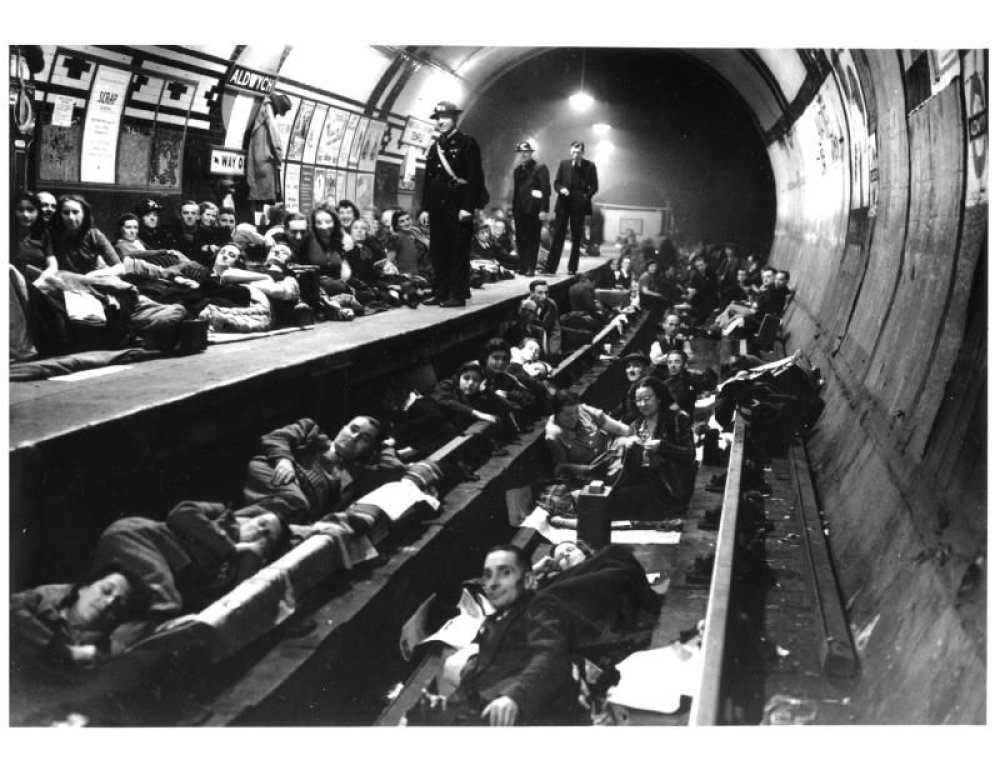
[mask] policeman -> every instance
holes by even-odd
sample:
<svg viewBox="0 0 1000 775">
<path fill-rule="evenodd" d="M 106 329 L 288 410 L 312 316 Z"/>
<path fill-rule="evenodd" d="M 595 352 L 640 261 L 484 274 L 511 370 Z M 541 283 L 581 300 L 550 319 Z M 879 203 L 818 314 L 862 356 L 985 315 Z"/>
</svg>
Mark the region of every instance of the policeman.
<svg viewBox="0 0 1000 775">
<path fill-rule="evenodd" d="M 428 213 L 430 232 L 430 254 L 434 276 L 435 301 L 445 307 L 463 307 L 470 296 L 470 248 L 473 235 L 473 212 L 486 204 L 488 197 L 485 186 L 479 146 L 475 140 L 457 129 L 457 119 L 461 111 L 454 103 L 444 101 L 437 104 L 430 118 L 435 119 L 438 136 L 427 152 L 425 180 L 422 198 L 422 209 Z"/>
<path fill-rule="evenodd" d="M 551 194 L 549 171 L 545 165 L 537 163 L 533 158 L 534 149 L 530 142 L 520 142 L 515 148 L 518 164 L 514 170 L 514 188 L 512 206 L 515 224 L 515 234 L 517 249 L 521 262 L 521 273 L 532 277 L 535 273 L 540 241 L 541 224 L 546 220 Z"/>
</svg>

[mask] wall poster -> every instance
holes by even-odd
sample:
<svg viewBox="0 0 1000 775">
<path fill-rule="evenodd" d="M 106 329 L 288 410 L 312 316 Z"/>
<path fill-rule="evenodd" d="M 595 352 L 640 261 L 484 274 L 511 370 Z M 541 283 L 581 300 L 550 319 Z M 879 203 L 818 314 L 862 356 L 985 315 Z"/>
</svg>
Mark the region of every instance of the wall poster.
<svg viewBox="0 0 1000 775">
<path fill-rule="evenodd" d="M 115 184 L 115 176 L 119 129 L 125 101 L 125 94 L 131 80 L 131 72 L 106 66 L 102 64 L 98 68 L 93 84 L 83 129 L 80 180 L 85 182 Z"/>
<path fill-rule="evenodd" d="M 317 149 L 321 131 L 327 115 L 327 106 L 323 105 L 317 105 L 314 111 L 306 137 L 303 155 L 303 163 L 312 164 L 316 162 Z"/>
<path fill-rule="evenodd" d="M 305 146 L 307 133 L 315 107 L 315 103 L 303 101 L 300 105 L 293 125 L 288 148 L 287 159 L 294 161 L 301 161 Z"/>
<path fill-rule="evenodd" d="M 361 117 L 353 140 L 348 161 L 348 166 L 357 168 L 359 164 L 361 152 L 361 147 L 371 119 L 365 117 Z"/>
<path fill-rule="evenodd" d="M 338 159 L 340 146 L 345 133 L 348 120 L 348 112 L 337 108 L 330 108 L 320 139 L 315 163 L 332 166 L 336 165 Z"/>
<path fill-rule="evenodd" d="M 387 127 L 385 122 L 372 120 L 369 124 L 361 149 L 359 163 L 359 168 L 363 171 L 374 172 L 377 158 L 381 150 L 383 140 Z"/>
<path fill-rule="evenodd" d="M 300 206 L 304 213 L 310 213 L 313 209 L 315 205 L 313 197 L 314 191 L 315 168 L 303 166 L 300 172 L 300 184 L 299 188 Z"/>
<path fill-rule="evenodd" d="M 359 209 L 369 208 L 373 206 L 374 186 L 374 174 L 370 173 L 359 173 L 357 176 L 357 181 L 354 201 Z"/>
<path fill-rule="evenodd" d="M 299 194 L 300 178 L 300 165 L 295 163 L 288 163 L 285 165 L 284 186 L 284 200 L 287 212 L 301 211 Z"/>
<path fill-rule="evenodd" d="M 356 131 L 361 118 L 359 114 L 350 113 L 345 133 L 343 138 L 339 152 L 337 166 L 347 167 L 349 161 L 351 148 L 352 148 Z"/>
</svg>

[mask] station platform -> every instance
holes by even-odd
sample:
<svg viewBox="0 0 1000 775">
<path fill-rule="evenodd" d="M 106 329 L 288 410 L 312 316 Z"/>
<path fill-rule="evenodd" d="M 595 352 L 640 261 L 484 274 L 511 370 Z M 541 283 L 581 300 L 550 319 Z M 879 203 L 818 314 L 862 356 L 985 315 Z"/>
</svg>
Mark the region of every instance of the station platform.
<svg viewBox="0 0 1000 775">
<path fill-rule="evenodd" d="M 455 362 L 478 356 L 483 338 L 498 332 L 502 322 L 513 318 L 520 300 L 527 294 L 530 278 L 520 276 L 475 289 L 466 308 L 404 307 L 345 322 L 321 322 L 308 329 L 283 330 L 264 338 L 216 344 L 195 355 L 137 362 L 62 379 L 9 383 L 11 588 L 73 577 L 84 570 L 86 552 L 107 523 L 127 515 L 159 516 L 182 498 L 228 501 L 238 499 L 245 463 L 256 451 L 261 433 L 304 416 L 314 417 L 322 427 L 336 428 L 350 415 L 376 405 L 388 376 L 438 360 Z M 571 277 L 564 272 L 546 278 L 562 309 Z M 601 257 L 581 257 L 581 272 L 601 266 L 614 251 L 609 247 Z"/>
</svg>

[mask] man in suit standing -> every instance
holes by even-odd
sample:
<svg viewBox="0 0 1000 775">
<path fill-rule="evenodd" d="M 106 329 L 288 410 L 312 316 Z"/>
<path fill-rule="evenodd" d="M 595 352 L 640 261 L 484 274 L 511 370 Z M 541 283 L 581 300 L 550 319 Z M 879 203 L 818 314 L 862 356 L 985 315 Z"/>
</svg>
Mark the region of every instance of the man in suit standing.
<svg viewBox="0 0 1000 775">
<path fill-rule="evenodd" d="M 443 307 L 464 307 L 470 295 L 470 251 L 474 228 L 473 215 L 475 210 L 485 205 L 488 195 L 485 187 L 479 146 L 474 139 L 458 130 L 457 120 L 461 110 L 453 103 L 444 101 L 437 104 L 430 117 L 436 121 L 438 137 L 427 152 L 425 177 L 421 207 L 428 215 L 430 234 L 430 255 L 434 274 L 433 283 L 435 298 L 424 303 L 439 303 Z"/>
<path fill-rule="evenodd" d="M 514 171 L 514 189 L 512 205 L 514 216 L 516 246 L 521 264 L 521 273 L 532 277 L 535 273 L 539 249 L 542 222 L 546 220 L 549 207 L 551 192 L 549 172 L 545 165 L 537 163 L 533 158 L 534 149 L 530 142 L 525 141 L 518 144 L 514 150 L 518 155 L 518 163 Z"/>
<path fill-rule="evenodd" d="M 561 161 L 553 186 L 559 195 L 556 202 L 556 221 L 552 247 L 546 267 L 546 273 L 554 274 L 558 268 L 568 223 L 571 235 L 571 249 L 568 268 L 570 274 L 577 274 L 585 218 L 592 212 L 591 200 L 598 190 L 598 177 L 596 165 L 583 157 L 585 147 L 582 141 L 574 141 L 570 147 L 570 159 Z"/>
</svg>

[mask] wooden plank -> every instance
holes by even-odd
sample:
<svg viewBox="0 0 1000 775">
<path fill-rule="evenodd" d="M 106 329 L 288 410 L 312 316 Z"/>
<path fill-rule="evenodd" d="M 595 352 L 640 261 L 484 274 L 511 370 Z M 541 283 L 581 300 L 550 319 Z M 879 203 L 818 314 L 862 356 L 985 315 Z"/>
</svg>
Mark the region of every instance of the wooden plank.
<svg viewBox="0 0 1000 775">
<path fill-rule="evenodd" d="M 838 587 L 816 500 L 805 450 L 800 439 L 796 438 L 789 448 L 789 454 L 802 525 L 803 543 L 807 556 L 810 570 L 809 581 L 815 598 L 819 627 L 819 660 L 825 672 L 836 677 L 852 677 L 857 673 L 859 666 L 846 616 L 841 601 Z"/>
<path fill-rule="evenodd" d="M 703 666 L 697 694 L 693 699 L 689 724 L 695 726 L 711 726 L 722 722 L 723 684 L 726 656 L 726 632 L 730 609 L 731 590 L 736 544 L 736 535 L 746 430 L 743 418 L 737 414 L 734 426 L 734 439 L 729 461 L 714 565 L 710 589 L 703 641 Z"/>
<path fill-rule="evenodd" d="M 399 726 L 409 709 L 418 701 L 422 692 L 439 673 L 442 666 L 442 659 L 438 653 L 428 655 L 423 658 L 397 697 L 392 700 L 375 722 L 375 726 Z"/>
</svg>

